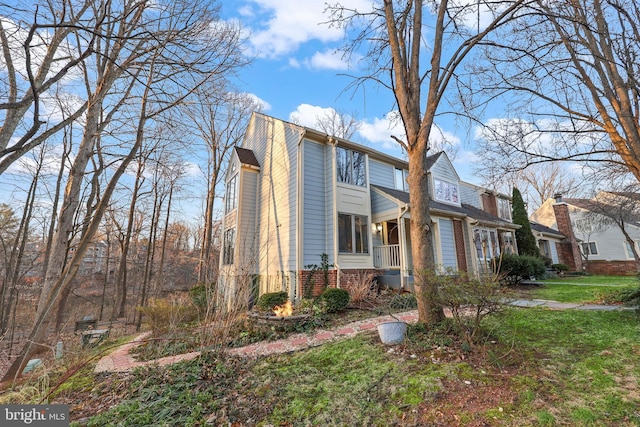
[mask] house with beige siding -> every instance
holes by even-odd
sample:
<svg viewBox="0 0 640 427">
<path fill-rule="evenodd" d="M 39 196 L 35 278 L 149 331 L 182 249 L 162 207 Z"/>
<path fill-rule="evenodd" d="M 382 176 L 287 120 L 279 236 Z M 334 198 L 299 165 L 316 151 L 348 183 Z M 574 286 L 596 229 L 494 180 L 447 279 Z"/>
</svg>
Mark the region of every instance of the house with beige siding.
<svg viewBox="0 0 640 427">
<path fill-rule="evenodd" d="M 239 286 L 254 283 L 259 294 L 285 290 L 293 301 L 305 293 L 304 286 L 310 286 L 313 293 L 319 293 L 326 279 L 323 274 L 313 274 L 323 262 L 328 265 L 328 285 L 339 287 L 363 273 L 374 275 L 380 284 L 411 291 L 413 281 L 410 233 L 411 206 L 407 185 L 408 165 L 406 161 L 355 143 L 259 113 L 253 113 L 242 144 L 234 149 L 227 173 L 220 264 L 220 285 L 231 292 Z M 446 154 L 441 152 L 428 157 L 433 237 L 437 269 L 441 273 L 460 271 L 476 274 L 487 269 L 489 260 L 503 252 L 517 252 L 514 230 L 519 227 L 511 222 L 511 205 L 508 197 L 462 181 Z"/>
</svg>

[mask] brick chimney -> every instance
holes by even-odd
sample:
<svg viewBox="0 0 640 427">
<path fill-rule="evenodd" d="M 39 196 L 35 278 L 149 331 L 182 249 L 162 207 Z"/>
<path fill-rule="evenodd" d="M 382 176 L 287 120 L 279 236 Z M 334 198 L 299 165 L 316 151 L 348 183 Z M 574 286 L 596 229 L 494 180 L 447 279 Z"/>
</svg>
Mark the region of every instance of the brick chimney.
<svg viewBox="0 0 640 427">
<path fill-rule="evenodd" d="M 563 258 L 565 262 L 568 261 L 569 267 L 575 269 L 575 271 L 582 271 L 582 257 L 579 246 L 572 227 L 569 210 L 567 203 L 563 201 L 562 194 L 556 193 L 554 196 L 556 202 L 553 205 L 554 214 L 556 219 L 556 226 L 559 232 L 566 236 L 566 247 L 562 247 Z"/>
<path fill-rule="evenodd" d="M 483 208 L 484 211 L 489 213 L 495 216 L 498 216 L 498 212 L 496 195 L 492 193 L 484 192 L 481 196 Z"/>
</svg>

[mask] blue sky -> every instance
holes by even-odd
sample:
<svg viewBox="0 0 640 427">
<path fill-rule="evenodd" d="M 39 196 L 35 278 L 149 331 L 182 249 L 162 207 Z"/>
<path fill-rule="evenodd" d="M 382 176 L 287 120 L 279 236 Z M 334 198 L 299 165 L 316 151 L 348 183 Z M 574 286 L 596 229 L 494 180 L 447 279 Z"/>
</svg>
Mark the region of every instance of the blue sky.
<svg viewBox="0 0 640 427">
<path fill-rule="evenodd" d="M 358 62 L 346 64 L 337 49 L 344 44 L 344 33 L 323 23 L 329 19 L 324 12 L 325 2 L 317 0 L 242 0 L 222 2 L 222 15 L 224 19 L 235 20 L 239 22 L 248 38 L 247 54 L 254 58 L 253 63 L 241 73 L 239 80 L 241 90 L 251 93 L 262 101 L 265 113 L 286 120 L 295 120 L 302 125 L 314 127 L 317 116 L 331 108 L 347 114 L 353 114 L 361 123 L 360 130 L 352 139 L 369 147 L 400 157 L 404 155 L 398 144 L 392 141 L 389 135 L 402 136 L 402 130 L 398 123 L 388 120 L 393 108 L 393 96 L 386 88 L 370 86 L 366 91 L 345 92 L 352 79 L 344 74 L 362 75 Z M 468 137 L 469 133 L 464 129 L 456 129 L 452 122 L 438 120 L 437 125 L 444 135 L 434 131 L 436 140 L 446 140 L 449 145 L 447 150 L 462 179 L 479 184 L 473 175 L 472 164 L 478 160 L 472 152 Z M 342 2 L 362 9 L 371 8 L 371 0 L 347 0 Z"/>
</svg>

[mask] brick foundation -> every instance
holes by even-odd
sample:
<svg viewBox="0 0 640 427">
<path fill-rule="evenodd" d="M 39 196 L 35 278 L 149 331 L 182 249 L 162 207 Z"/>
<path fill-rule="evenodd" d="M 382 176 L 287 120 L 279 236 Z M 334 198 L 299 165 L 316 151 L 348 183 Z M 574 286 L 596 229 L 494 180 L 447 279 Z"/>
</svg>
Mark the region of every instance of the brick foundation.
<svg viewBox="0 0 640 427">
<path fill-rule="evenodd" d="M 311 289 L 310 293 L 313 297 L 317 297 L 323 292 L 325 285 L 324 270 L 317 270 L 313 272 L 310 270 L 300 270 L 299 275 L 303 296 L 307 294 L 309 286 Z M 380 270 L 372 269 L 340 269 L 340 283 L 341 287 L 345 287 L 350 281 L 355 282 L 362 279 L 362 276 L 369 274 L 377 275 L 380 274 Z M 337 279 L 337 270 L 331 268 L 328 272 L 328 287 L 336 287 Z"/>
<path fill-rule="evenodd" d="M 609 261 L 591 260 L 584 263 L 587 272 L 591 274 L 601 275 L 630 276 L 636 275 L 638 272 L 638 266 L 636 261 Z"/>
</svg>

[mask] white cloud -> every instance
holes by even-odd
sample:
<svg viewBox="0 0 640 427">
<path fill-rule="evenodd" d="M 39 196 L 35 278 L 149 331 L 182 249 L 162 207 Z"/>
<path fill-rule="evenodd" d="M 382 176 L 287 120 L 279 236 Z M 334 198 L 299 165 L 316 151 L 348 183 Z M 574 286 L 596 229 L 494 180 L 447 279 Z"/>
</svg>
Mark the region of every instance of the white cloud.
<svg viewBox="0 0 640 427">
<path fill-rule="evenodd" d="M 302 44 L 311 40 L 318 40 L 322 42 L 334 42 L 343 39 L 344 30 L 324 24 L 329 18 L 324 13 L 326 7 L 325 2 L 314 0 L 250 0 L 247 5 L 242 6 L 240 12 L 245 17 L 252 17 L 256 19 L 247 19 L 245 25 L 253 26 L 250 37 L 253 53 L 260 57 L 278 57 L 294 51 Z M 344 4 L 362 10 L 371 8 L 371 3 L 365 0 L 349 0 Z"/>
<path fill-rule="evenodd" d="M 359 130 L 359 134 L 367 141 L 379 145 L 385 150 L 398 148 L 399 144 L 391 138 L 392 135 L 401 140 L 405 140 L 405 134 L 403 126 L 398 116 L 397 112 L 392 112 L 381 118 L 375 118 L 371 121 L 364 120 Z"/>
<path fill-rule="evenodd" d="M 310 128 L 316 128 L 318 119 L 329 116 L 336 111 L 330 107 L 325 108 L 325 107 L 314 106 L 307 104 L 301 104 L 296 109 L 296 110 L 289 115 L 289 121 Z"/>
<path fill-rule="evenodd" d="M 272 107 L 269 103 L 256 95 L 252 93 L 248 93 L 247 95 L 250 96 L 259 107 L 262 112 L 266 112 L 270 110 Z"/>
<path fill-rule="evenodd" d="M 312 69 L 344 70 L 347 70 L 351 68 L 350 64 L 342 58 L 341 53 L 334 50 L 327 50 L 323 52 L 317 52 L 309 59 L 305 62 L 308 67 Z"/>
</svg>

